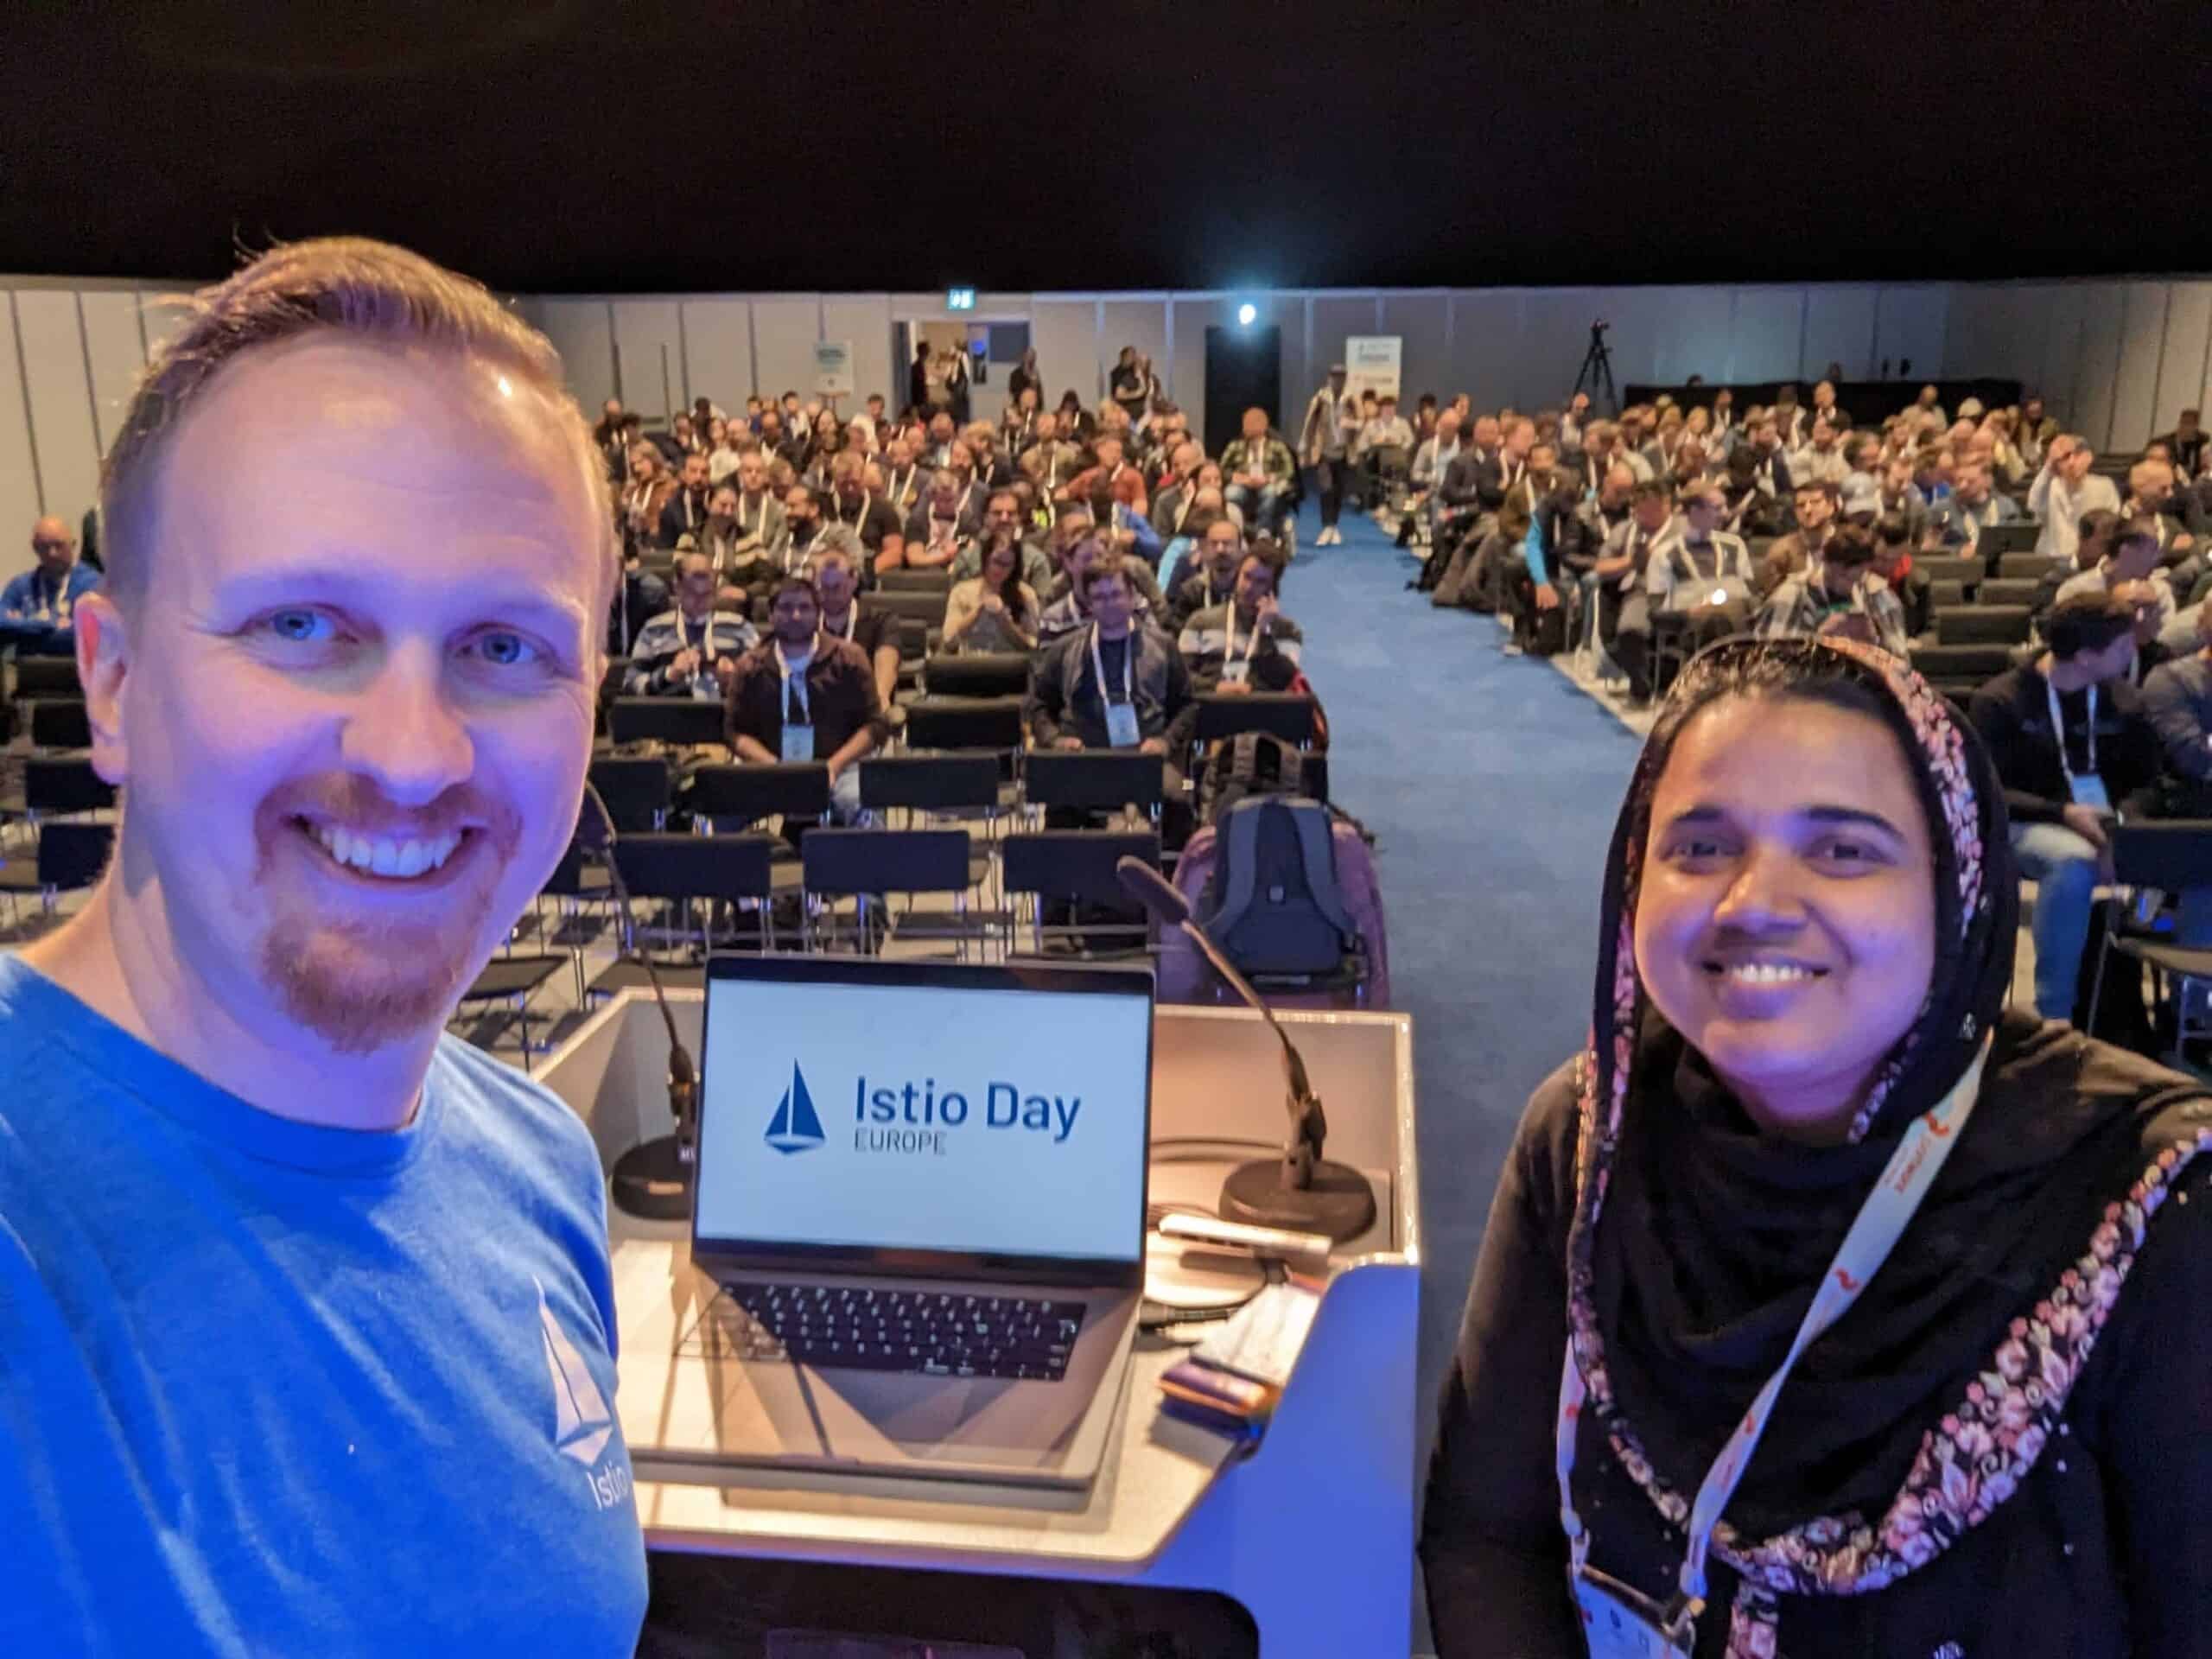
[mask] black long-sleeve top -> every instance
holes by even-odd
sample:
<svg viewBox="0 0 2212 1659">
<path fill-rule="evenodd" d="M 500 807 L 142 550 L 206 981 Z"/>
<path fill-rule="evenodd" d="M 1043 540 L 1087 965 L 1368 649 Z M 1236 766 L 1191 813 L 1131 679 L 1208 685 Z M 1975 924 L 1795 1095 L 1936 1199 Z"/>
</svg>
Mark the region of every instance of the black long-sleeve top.
<svg viewBox="0 0 2212 1659">
<path fill-rule="evenodd" d="M 2089 748 L 2087 690 L 2062 693 L 2058 701 L 2065 729 L 2062 744 L 2051 730 L 2048 682 L 2032 664 L 2011 670 L 1975 690 L 1969 702 L 1969 718 L 1988 750 L 2004 787 L 2011 817 L 2020 823 L 2056 822 L 2071 797 L 2065 773 L 2087 770 Z M 2114 808 L 2146 810 L 2159 774 L 2159 746 L 2143 710 L 2139 691 L 2123 679 L 2097 687 L 2096 768 Z"/>
</svg>

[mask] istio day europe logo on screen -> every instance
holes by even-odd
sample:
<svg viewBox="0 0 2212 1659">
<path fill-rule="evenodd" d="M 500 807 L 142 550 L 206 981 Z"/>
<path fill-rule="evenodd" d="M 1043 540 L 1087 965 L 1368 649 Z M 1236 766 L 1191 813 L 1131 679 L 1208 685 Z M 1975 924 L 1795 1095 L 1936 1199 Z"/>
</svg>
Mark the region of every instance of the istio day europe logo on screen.
<svg viewBox="0 0 2212 1659">
<path fill-rule="evenodd" d="M 1045 1135 L 1052 1145 L 1065 1145 L 1074 1132 L 1083 1103 L 1080 1096 L 1026 1090 L 1010 1081 L 988 1080 L 979 1092 L 949 1088 L 940 1091 L 934 1078 L 873 1085 L 863 1073 L 855 1078 L 853 1147 L 858 1152 L 946 1156 L 963 1130 L 1018 1131 Z M 775 1106 L 764 1135 L 766 1144 L 786 1155 L 819 1149 L 830 1141 L 799 1064 L 794 1060 L 790 1082 Z"/>
</svg>

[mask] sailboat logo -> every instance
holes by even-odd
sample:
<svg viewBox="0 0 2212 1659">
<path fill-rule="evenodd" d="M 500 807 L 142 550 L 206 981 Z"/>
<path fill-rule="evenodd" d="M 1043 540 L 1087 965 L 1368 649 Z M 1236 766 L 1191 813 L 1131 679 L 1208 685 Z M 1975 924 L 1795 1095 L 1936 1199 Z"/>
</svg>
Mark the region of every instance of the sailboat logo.
<svg viewBox="0 0 2212 1659">
<path fill-rule="evenodd" d="M 532 1275 L 537 1288 L 543 1345 L 552 1385 L 556 1417 L 553 1438 L 556 1451 L 588 1468 L 594 1464 L 613 1433 L 613 1422 L 606 1402 L 581 1356 L 555 1319 L 546 1301 L 543 1284 Z"/>
<path fill-rule="evenodd" d="M 826 1138 L 800 1070 L 795 1061 L 791 1083 L 779 1103 L 764 1137 L 769 1146 L 786 1154 L 819 1147 Z"/>
</svg>

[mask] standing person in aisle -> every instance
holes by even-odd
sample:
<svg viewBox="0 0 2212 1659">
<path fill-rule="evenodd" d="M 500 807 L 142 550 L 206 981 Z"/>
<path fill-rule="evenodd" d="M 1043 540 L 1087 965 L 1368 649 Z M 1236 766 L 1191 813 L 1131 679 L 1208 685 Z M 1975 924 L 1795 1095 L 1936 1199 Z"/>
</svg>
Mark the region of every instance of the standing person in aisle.
<svg viewBox="0 0 2212 1659">
<path fill-rule="evenodd" d="M 1313 394 L 1301 423 L 1299 451 L 1302 464 L 1314 471 L 1322 524 L 1315 545 L 1336 545 L 1343 541 L 1338 525 L 1344 494 L 1350 482 L 1350 454 L 1362 425 L 1359 400 L 1346 391 L 1347 372 L 1344 364 L 1332 365 L 1326 384 Z"/>
</svg>

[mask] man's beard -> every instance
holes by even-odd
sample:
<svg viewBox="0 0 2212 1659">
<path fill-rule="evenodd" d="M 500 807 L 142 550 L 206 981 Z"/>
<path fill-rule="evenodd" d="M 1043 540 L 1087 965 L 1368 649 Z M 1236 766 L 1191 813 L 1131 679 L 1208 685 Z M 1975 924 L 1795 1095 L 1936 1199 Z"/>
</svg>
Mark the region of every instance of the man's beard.
<svg viewBox="0 0 2212 1659">
<path fill-rule="evenodd" d="M 288 1015 L 340 1054 L 365 1054 L 442 1025 L 473 975 L 474 949 L 491 907 L 492 882 L 479 885 L 463 915 L 448 917 L 435 925 L 332 927 L 310 918 L 278 920 L 262 941 L 260 969 L 263 981 L 276 989 Z"/>
</svg>

